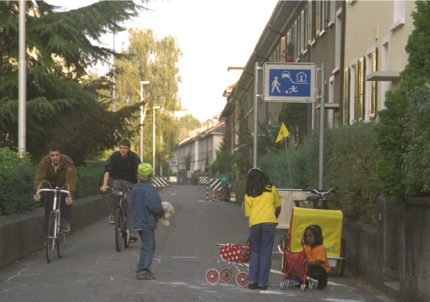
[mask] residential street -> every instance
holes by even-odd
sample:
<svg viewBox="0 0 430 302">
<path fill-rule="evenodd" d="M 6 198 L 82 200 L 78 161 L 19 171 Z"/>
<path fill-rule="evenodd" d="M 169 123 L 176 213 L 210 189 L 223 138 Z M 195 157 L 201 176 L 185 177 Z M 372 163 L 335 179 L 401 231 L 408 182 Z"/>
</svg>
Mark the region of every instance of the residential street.
<svg viewBox="0 0 430 302">
<path fill-rule="evenodd" d="M 139 255 L 140 241 L 119 252 L 114 249 L 114 228 L 107 223 L 107 218 L 71 234 L 68 238 L 66 254 L 62 259 L 56 258 L 48 265 L 42 250 L 0 271 L 0 302 L 41 301 L 152 301 L 312 301 L 345 301 L 349 302 L 368 301 L 391 301 L 382 295 L 357 287 L 347 277 L 329 276 L 329 286 L 324 290 L 314 290 L 302 292 L 297 288 L 278 289 L 281 280 L 280 267 L 280 256 L 274 247 L 269 289 L 265 291 L 252 290 L 238 287 L 234 282 L 226 283 L 220 282 L 216 285 L 209 285 L 205 279 L 205 272 L 210 268 L 221 268 L 222 264 L 218 263 L 219 257 L 217 243 L 245 241 L 248 235 L 248 226 L 242 210 L 237 204 L 206 202 L 206 188 L 202 186 L 171 186 L 161 192 L 162 199 L 170 201 L 175 208 L 176 214 L 169 227 L 160 226 L 156 232 L 156 250 L 152 270 L 158 279 L 149 281 L 135 280 L 135 270 Z"/>
</svg>

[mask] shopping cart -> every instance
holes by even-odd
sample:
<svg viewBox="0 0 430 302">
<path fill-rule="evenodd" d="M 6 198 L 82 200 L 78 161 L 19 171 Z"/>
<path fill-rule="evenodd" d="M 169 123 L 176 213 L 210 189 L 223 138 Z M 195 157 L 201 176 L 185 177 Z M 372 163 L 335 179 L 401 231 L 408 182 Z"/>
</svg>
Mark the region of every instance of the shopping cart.
<svg viewBox="0 0 430 302">
<path fill-rule="evenodd" d="M 249 261 L 251 248 L 250 246 L 250 242 L 244 244 L 236 243 L 232 243 L 218 244 L 219 249 L 220 259 L 218 262 L 224 264 L 220 270 L 213 268 L 209 269 L 206 273 L 206 281 L 212 285 L 216 285 L 220 279 L 222 282 L 232 282 L 235 272 L 236 274 L 235 281 L 238 286 L 242 287 L 246 287 L 248 284 L 248 275 L 247 268 L 245 264 Z"/>
</svg>

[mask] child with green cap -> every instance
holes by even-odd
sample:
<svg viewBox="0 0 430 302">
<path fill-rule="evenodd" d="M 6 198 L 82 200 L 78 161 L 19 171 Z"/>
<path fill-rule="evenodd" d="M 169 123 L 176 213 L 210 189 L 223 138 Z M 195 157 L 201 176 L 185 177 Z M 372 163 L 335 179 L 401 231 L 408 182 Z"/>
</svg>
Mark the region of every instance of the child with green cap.
<svg viewBox="0 0 430 302">
<path fill-rule="evenodd" d="M 137 280 L 151 280 L 156 278 L 149 268 L 153 259 L 155 248 L 155 236 L 154 232 L 157 227 L 157 216 L 164 216 L 164 212 L 162 206 L 160 197 L 156 189 L 151 183 L 151 179 L 153 170 L 151 165 L 148 163 L 141 163 L 138 167 L 138 182 L 133 188 L 131 195 L 132 224 L 138 233 L 141 239 L 140 259 L 137 265 L 136 276 Z"/>
</svg>

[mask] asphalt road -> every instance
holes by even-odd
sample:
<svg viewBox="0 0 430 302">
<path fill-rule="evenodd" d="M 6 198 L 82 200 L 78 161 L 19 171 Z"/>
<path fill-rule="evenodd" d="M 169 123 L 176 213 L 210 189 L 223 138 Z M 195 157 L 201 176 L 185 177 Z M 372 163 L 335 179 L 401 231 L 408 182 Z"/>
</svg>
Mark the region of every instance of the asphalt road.
<svg viewBox="0 0 430 302">
<path fill-rule="evenodd" d="M 248 236 L 247 221 L 240 207 L 232 203 L 221 203 L 206 202 L 205 186 L 173 186 L 160 192 L 162 199 L 170 201 L 175 208 L 175 216 L 169 227 L 159 226 L 156 232 L 156 251 L 152 268 L 157 280 L 135 280 L 135 270 L 139 255 L 140 240 L 120 252 L 115 251 L 113 227 L 107 223 L 107 218 L 71 234 L 68 238 L 66 252 L 62 259 L 56 258 L 48 265 L 42 250 L 0 271 L 0 301 L 48 301 L 146 301 L 150 302 L 167 301 L 328 301 L 335 302 L 390 301 L 385 297 L 375 292 L 356 287 L 347 277 L 330 276 L 328 287 L 324 290 L 316 290 L 301 292 L 298 288 L 278 289 L 281 280 L 280 265 L 280 255 L 274 252 L 272 259 L 272 272 L 270 276 L 270 285 L 267 291 L 252 290 L 238 287 L 234 282 L 226 283 L 220 282 L 216 285 L 210 285 L 206 282 L 205 273 L 210 267 L 220 269 L 223 265 L 218 263 L 219 257 L 217 243 L 244 242 Z"/>
</svg>

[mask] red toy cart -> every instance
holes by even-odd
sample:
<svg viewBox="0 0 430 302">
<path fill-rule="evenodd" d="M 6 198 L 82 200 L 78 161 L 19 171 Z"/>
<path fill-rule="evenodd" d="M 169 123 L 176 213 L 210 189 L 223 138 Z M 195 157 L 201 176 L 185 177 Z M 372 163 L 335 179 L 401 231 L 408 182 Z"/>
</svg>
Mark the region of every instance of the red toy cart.
<svg viewBox="0 0 430 302">
<path fill-rule="evenodd" d="M 218 244 L 219 248 L 220 260 L 219 262 L 223 262 L 225 264 L 219 271 L 214 268 L 209 269 L 206 273 L 206 280 L 209 284 L 213 285 L 217 284 L 220 279 L 224 282 L 228 282 L 232 281 L 235 271 L 236 273 L 235 281 L 238 286 L 242 287 L 246 287 L 248 284 L 248 272 L 244 270 L 247 269 L 245 263 L 249 262 L 250 254 L 250 244 L 248 243 L 243 244 L 237 243 L 227 243 L 223 244 Z"/>
</svg>

